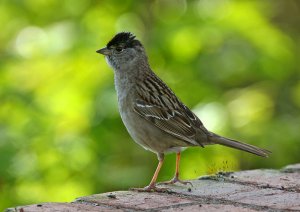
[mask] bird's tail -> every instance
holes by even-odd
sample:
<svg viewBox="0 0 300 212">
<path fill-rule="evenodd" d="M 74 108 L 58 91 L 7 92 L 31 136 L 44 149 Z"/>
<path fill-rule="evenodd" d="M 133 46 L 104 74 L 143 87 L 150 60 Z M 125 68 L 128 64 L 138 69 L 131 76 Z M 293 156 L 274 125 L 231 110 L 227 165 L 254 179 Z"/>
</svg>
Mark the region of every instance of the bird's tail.
<svg viewBox="0 0 300 212">
<path fill-rule="evenodd" d="M 265 149 L 262 149 L 252 145 L 244 143 L 234 140 L 227 138 L 214 134 L 211 138 L 210 136 L 210 141 L 216 144 L 218 144 L 229 147 L 237 149 L 244 151 L 260 156 L 264 157 L 268 157 L 268 156 L 271 152 Z"/>
</svg>

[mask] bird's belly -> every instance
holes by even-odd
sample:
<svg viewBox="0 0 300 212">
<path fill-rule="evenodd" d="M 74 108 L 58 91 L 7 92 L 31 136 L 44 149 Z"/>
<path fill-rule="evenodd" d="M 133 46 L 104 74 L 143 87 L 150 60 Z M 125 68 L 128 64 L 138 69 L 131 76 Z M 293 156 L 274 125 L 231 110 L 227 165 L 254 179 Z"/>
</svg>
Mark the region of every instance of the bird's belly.
<svg viewBox="0 0 300 212">
<path fill-rule="evenodd" d="M 140 145 L 144 148 L 148 150 L 156 153 L 177 152 L 181 151 L 184 146 L 185 148 L 185 142 L 178 139 L 173 136 L 168 134 L 155 126 L 151 123 L 141 117 L 136 113 L 132 110 L 123 111 L 121 113 L 121 117 L 126 128 L 130 135 L 136 143 Z"/>
</svg>

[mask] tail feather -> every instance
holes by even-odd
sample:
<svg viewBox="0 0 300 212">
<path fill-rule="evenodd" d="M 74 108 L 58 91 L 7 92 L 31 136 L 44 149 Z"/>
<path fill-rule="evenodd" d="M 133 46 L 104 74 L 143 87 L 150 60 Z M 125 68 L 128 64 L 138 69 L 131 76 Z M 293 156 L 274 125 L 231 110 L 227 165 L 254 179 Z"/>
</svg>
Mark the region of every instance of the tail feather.
<svg viewBox="0 0 300 212">
<path fill-rule="evenodd" d="M 237 149 L 251 153 L 262 157 L 269 157 L 267 156 L 271 153 L 269 150 L 263 149 L 260 148 L 249 144 L 244 143 L 231 139 L 227 138 L 214 134 L 214 136 L 210 137 L 210 140 L 214 143 L 229 147 Z"/>
</svg>

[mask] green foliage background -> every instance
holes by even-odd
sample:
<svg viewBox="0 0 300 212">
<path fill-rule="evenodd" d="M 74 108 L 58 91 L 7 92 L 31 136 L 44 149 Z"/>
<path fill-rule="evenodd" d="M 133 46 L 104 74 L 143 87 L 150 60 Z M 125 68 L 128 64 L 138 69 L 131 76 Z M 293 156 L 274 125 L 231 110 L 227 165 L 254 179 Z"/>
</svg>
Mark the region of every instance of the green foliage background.
<svg viewBox="0 0 300 212">
<path fill-rule="evenodd" d="M 0 209 L 11 206 L 48 201 L 70 201 L 77 197 L 102 192 L 144 186 L 149 182 L 157 164 L 156 156 L 135 144 L 128 135 L 119 116 L 113 82 L 113 73 L 108 67 L 103 57 L 94 52 L 101 47 L 118 31 L 133 31 L 145 46 L 153 69 L 202 120 L 211 131 L 269 149 L 274 153 L 267 159 L 223 147 L 191 148 L 183 152 L 181 177 L 187 179 L 220 171 L 260 168 L 279 168 L 287 164 L 299 162 L 300 84 L 299 60 L 300 38 L 300 1 L 294 0 L 239 0 L 175 0 L 139 1 L 127 0 L 87 1 L 55 0 L 1 0 L 0 5 L 1 30 L 0 37 Z M 159 180 L 167 180 L 173 176 L 175 155 L 168 155 Z"/>
</svg>

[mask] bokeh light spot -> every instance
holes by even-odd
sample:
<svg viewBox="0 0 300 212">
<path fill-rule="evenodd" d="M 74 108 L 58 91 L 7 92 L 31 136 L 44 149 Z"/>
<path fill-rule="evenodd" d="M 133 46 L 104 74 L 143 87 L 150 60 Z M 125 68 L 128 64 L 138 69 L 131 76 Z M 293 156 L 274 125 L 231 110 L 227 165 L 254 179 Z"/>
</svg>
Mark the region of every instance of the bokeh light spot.
<svg viewBox="0 0 300 212">
<path fill-rule="evenodd" d="M 196 57 L 202 46 L 201 38 L 197 30 L 193 28 L 184 28 L 175 32 L 174 33 L 171 39 L 169 40 L 170 44 L 170 48 L 172 53 L 178 60 L 187 62 L 191 60 Z"/>
<path fill-rule="evenodd" d="M 274 106 L 273 101 L 269 95 L 262 90 L 252 89 L 245 89 L 234 92 L 232 98 L 234 99 L 228 104 L 228 108 L 231 116 L 233 120 L 233 124 L 237 127 L 241 127 L 250 123 L 254 124 L 254 122 L 259 122 L 268 120 L 273 114 L 273 108 Z"/>
</svg>

